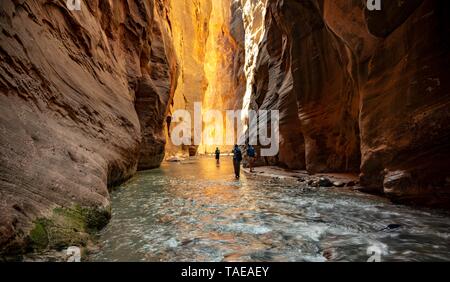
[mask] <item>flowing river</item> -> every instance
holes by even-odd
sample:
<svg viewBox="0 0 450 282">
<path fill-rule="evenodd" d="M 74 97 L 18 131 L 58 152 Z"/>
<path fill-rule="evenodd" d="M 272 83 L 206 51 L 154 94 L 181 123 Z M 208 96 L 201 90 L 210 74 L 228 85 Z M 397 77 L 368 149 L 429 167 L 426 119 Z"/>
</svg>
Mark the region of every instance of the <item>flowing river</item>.
<svg viewBox="0 0 450 282">
<path fill-rule="evenodd" d="M 450 216 L 445 213 L 429 210 L 420 210 L 392 204 L 382 198 L 340 188 L 311 188 L 301 183 L 286 183 L 281 180 L 243 175 L 239 181 L 234 179 L 231 159 L 223 158 L 220 166 L 216 166 L 215 160 L 207 158 L 177 163 L 164 163 L 160 169 L 142 172 L 112 193 L 113 216 L 109 225 L 100 233 L 98 238 L 99 250 L 90 256 L 90 261 L 365 261 L 369 260 L 394 261 L 450 261 Z M 401 225 L 397 228 L 384 229 L 391 224 Z"/>
</svg>

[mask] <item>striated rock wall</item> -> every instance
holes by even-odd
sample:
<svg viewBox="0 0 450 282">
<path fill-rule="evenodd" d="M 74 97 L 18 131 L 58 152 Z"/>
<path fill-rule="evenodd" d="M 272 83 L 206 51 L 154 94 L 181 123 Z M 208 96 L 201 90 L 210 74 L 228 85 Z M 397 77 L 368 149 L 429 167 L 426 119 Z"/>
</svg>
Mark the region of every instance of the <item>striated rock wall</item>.
<svg viewBox="0 0 450 282">
<path fill-rule="evenodd" d="M 449 110 L 450 94 L 448 81 L 449 73 L 449 23 L 446 18 L 450 5 L 445 1 L 430 0 L 398 1 L 383 1 L 382 11 L 367 11 L 365 1 L 335 0 L 269 0 L 266 10 L 264 38 L 260 44 L 250 104 L 253 108 L 279 109 L 281 116 L 281 148 L 278 158 L 264 161 L 294 168 L 306 168 L 309 172 L 338 171 L 361 171 L 361 185 L 368 191 L 386 194 L 398 201 L 448 207 L 450 198 L 449 175 L 450 160 L 449 123 Z"/>
<path fill-rule="evenodd" d="M 142 76 L 139 78 L 135 86 L 135 108 L 139 118 L 141 127 L 141 138 L 140 154 L 138 166 L 138 170 L 150 169 L 158 167 L 164 158 L 165 154 L 166 135 L 165 134 L 166 118 L 170 111 L 170 106 L 172 102 L 177 85 L 179 73 L 179 67 L 173 42 L 173 31 L 172 23 L 169 16 L 170 10 L 170 0 L 158 0 L 149 4 L 154 6 L 146 20 L 150 23 L 149 29 L 143 32 L 144 39 L 140 56 Z M 140 7 L 140 12 L 145 7 Z"/>
<path fill-rule="evenodd" d="M 163 156 L 164 141 L 162 130 L 168 104 L 173 95 L 177 73 L 177 66 L 170 35 L 170 23 L 167 18 L 169 0 L 138 1 L 134 0 L 108 1 L 104 0 L 82 1 L 81 11 L 68 11 L 64 1 L 36 0 L 3 0 L 0 5 L 0 206 L 0 251 L 24 251 L 26 247 L 35 248 L 59 247 L 69 244 L 85 245 L 88 232 L 101 227 L 108 221 L 110 213 L 108 187 L 123 181 L 132 176 L 138 167 L 147 168 L 158 166 Z"/>
<path fill-rule="evenodd" d="M 259 54 L 256 65 L 255 82 L 253 86 L 252 105 L 254 109 L 280 109 L 280 152 L 277 160 L 266 160 L 269 164 L 274 162 L 290 168 L 305 169 L 311 172 L 344 171 L 356 171 L 359 166 L 358 96 L 358 83 L 354 80 L 353 57 L 350 49 L 328 29 L 323 19 L 321 10 L 317 1 L 268 1 L 265 19 L 265 35 L 259 47 Z"/>
<path fill-rule="evenodd" d="M 243 110 L 247 110 L 250 108 L 251 98 L 255 76 L 255 72 L 256 64 L 259 53 L 259 45 L 265 33 L 265 26 L 264 21 L 266 10 L 267 0 L 241 0 L 239 4 L 240 4 L 242 11 L 242 15 L 245 34 L 244 40 L 245 56 L 245 65 L 244 69 L 246 80 L 246 88 L 242 106 Z"/>
<path fill-rule="evenodd" d="M 383 193 L 398 201 L 448 207 L 450 195 L 449 171 L 450 163 L 449 114 L 450 92 L 448 79 L 450 72 L 448 68 L 450 56 L 450 25 L 446 17 L 450 9 L 450 5 L 444 1 L 422 0 L 412 1 L 384 1 L 382 11 L 368 12 L 362 5 L 351 5 L 350 1 L 340 1 L 340 5 L 332 1 L 325 1 L 324 13 L 327 24 L 353 51 L 357 60 L 358 78 L 360 89 L 360 119 L 362 160 L 361 165 L 361 184 L 367 191 Z M 353 17 L 342 17 L 349 14 Z"/>
<path fill-rule="evenodd" d="M 362 147 L 361 181 L 364 186 L 382 191 L 393 198 L 405 202 L 417 202 L 429 205 L 442 205 L 448 208 L 450 201 L 450 123 L 450 83 L 448 79 L 450 75 L 450 24 L 447 18 L 450 11 L 450 3 L 443 1 L 426 0 L 404 2 L 400 5 L 386 7 L 381 13 L 366 13 L 367 26 L 371 34 L 377 36 L 380 41 L 365 69 L 367 81 L 361 86 L 361 116 L 360 120 Z"/>
</svg>

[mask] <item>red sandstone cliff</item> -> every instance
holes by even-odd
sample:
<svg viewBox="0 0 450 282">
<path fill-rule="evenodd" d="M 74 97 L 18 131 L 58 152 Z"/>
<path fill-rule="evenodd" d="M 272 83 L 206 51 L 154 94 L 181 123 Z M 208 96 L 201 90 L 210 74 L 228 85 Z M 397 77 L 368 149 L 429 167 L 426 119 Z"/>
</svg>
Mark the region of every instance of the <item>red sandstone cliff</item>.
<svg viewBox="0 0 450 282">
<path fill-rule="evenodd" d="M 353 78 L 357 75 L 352 67 L 353 57 L 349 48 L 327 28 L 317 1 L 268 1 L 265 23 L 266 33 L 261 43 L 255 74 L 255 91 L 253 95 L 254 105 L 259 109 L 280 109 L 280 153 L 278 157 L 279 163 L 290 168 L 303 169 L 313 172 L 340 171 L 358 170 L 359 164 L 358 100 L 359 96 L 357 81 Z"/>
<path fill-rule="evenodd" d="M 19 251 L 25 246 L 40 248 L 86 243 L 86 232 L 104 226 L 110 215 L 108 187 L 125 180 L 133 175 L 138 167 L 147 168 L 158 166 L 164 154 L 164 137 L 162 129 L 169 101 L 173 95 L 177 73 L 176 59 L 173 53 L 170 31 L 170 23 L 167 19 L 168 0 L 141 1 L 133 0 L 109 1 L 104 0 L 82 1 L 81 11 L 68 11 L 64 1 L 34 0 L 3 0 L 0 5 L 0 222 L 0 249 Z"/>
</svg>

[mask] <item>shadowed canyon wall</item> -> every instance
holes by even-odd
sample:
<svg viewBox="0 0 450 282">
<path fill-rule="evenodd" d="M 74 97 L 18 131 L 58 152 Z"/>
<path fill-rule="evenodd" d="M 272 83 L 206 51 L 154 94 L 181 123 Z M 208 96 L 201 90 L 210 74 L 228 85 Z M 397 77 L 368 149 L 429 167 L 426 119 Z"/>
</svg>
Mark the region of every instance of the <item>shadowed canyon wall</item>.
<svg viewBox="0 0 450 282">
<path fill-rule="evenodd" d="M 144 1 L 125 0 L 117 1 L 82 1 L 81 11 L 69 11 L 64 1 L 31 0 L 25 1 L 3 0 L 0 5 L 0 217 L 0 250 L 22 252 L 26 246 L 32 249 L 58 248 L 68 244 L 81 245 L 86 244 L 88 232 L 106 225 L 110 215 L 110 206 L 108 188 L 129 178 L 140 168 L 158 167 L 164 155 L 164 140 L 163 126 L 177 77 L 177 65 L 171 39 L 170 24 L 167 19 L 169 0 Z"/>
<path fill-rule="evenodd" d="M 449 114 L 448 108 L 450 100 L 449 78 L 449 23 L 446 17 L 449 11 L 449 4 L 445 1 L 426 0 L 420 1 L 383 1 L 383 10 L 370 12 L 365 8 L 366 1 L 336 0 L 268 0 L 264 24 L 265 34 L 260 44 L 251 93 L 250 104 L 252 109 L 280 109 L 280 124 L 281 146 L 278 158 L 260 160 L 260 164 L 275 164 L 297 169 L 306 168 L 309 172 L 346 171 L 361 172 L 361 185 L 368 191 L 385 194 L 398 201 L 449 207 L 449 169 L 450 165 Z"/>
<path fill-rule="evenodd" d="M 253 86 L 253 109 L 280 109 L 280 152 L 277 160 L 266 160 L 270 164 L 274 162 L 290 168 L 305 169 L 311 172 L 344 171 L 357 171 L 359 166 L 358 98 L 357 83 L 353 80 L 352 54 L 345 44 L 328 29 L 323 20 L 320 9 L 315 1 L 268 1 L 265 23 L 265 34 L 261 43 L 255 71 L 255 82 Z"/>
</svg>

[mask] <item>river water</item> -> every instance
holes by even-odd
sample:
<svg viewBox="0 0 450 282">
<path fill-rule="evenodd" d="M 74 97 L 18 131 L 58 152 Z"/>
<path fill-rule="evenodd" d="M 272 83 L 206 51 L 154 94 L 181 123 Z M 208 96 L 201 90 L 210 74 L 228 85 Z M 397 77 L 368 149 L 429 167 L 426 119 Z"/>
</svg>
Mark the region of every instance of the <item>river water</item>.
<svg viewBox="0 0 450 282">
<path fill-rule="evenodd" d="M 90 261 L 320 261 L 365 261 L 369 259 L 385 261 L 450 261 L 450 215 L 438 211 L 413 209 L 408 207 L 395 205 L 378 197 L 338 188 L 311 188 L 299 183 L 286 183 L 281 180 L 242 175 L 239 181 L 234 179 L 231 159 L 224 158 L 220 166 L 216 166 L 215 160 L 206 158 L 178 163 L 164 163 L 160 169 L 142 172 L 112 193 L 113 216 L 108 226 L 100 233 L 98 238 L 99 250 L 90 256 Z M 383 230 L 389 224 L 399 224 L 399 228 Z"/>
</svg>

